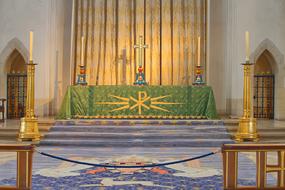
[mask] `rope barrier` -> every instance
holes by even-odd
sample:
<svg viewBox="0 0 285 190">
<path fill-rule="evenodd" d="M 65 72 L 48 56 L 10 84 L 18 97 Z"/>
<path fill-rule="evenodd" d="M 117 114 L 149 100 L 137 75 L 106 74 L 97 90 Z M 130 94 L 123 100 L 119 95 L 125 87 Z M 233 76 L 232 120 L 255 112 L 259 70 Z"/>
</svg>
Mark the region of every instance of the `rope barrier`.
<svg viewBox="0 0 285 190">
<path fill-rule="evenodd" d="M 99 164 L 84 162 L 70 159 L 62 157 L 57 156 L 43 152 L 41 152 L 36 149 L 35 149 L 38 153 L 44 156 L 45 156 L 59 160 L 60 160 L 77 164 L 92 166 L 96 167 L 113 168 L 148 168 L 164 166 L 176 164 L 180 163 L 187 162 L 203 158 L 213 155 L 220 152 L 220 150 L 213 152 L 212 152 L 198 156 L 181 160 L 180 160 L 169 162 L 155 164 L 141 165 L 128 165 L 124 166 L 120 165 L 112 165 L 108 163 L 103 164 Z"/>
</svg>

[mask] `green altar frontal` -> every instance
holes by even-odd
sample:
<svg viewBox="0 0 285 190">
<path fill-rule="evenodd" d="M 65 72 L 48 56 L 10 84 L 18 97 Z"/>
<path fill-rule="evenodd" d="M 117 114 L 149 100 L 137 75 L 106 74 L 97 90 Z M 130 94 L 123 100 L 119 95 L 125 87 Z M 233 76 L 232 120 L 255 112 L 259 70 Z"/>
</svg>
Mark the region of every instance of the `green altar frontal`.
<svg viewBox="0 0 285 190">
<path fill-rule="evenodd" d="M 83 86 L 77 85 L 79 86 L 70 86 L 66 93 L 59 112 L 57 119 L 86 119 L 109 118 L 142 118 L 181 119 L 213 119 L 217 118 L 216 106 L 212 88 L 208 86 Z"/>
</svg>

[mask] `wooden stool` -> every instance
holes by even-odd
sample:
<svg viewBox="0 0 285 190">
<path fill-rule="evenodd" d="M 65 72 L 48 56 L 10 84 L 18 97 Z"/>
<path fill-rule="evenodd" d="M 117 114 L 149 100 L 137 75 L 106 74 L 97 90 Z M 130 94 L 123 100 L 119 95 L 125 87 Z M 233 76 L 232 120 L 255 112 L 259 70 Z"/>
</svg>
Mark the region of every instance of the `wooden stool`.
<svg viewBox="0 0 285 190">
<path fill-rule="evenodd" d="M 4 122 L 5 118 L 4 114 L 5 116 L 5 103 L 6 99 L 2 98 L 0 98 L 0 113 L 2 113 L 2 118 L 1 116 L 0 122 Z"/>
</svg>

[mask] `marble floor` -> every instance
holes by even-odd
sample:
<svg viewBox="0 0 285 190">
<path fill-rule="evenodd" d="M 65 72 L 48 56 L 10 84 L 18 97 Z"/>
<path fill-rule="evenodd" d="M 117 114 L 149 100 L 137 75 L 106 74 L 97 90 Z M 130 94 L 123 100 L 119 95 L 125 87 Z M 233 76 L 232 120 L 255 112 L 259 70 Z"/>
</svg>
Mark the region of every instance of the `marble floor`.
<svg viewBox="0 0 285 190">
<path fill-rule="evenodd" d="M 260 128 L 285 128 L 285 121 L 283 120 L 264 120 L 261 119 L 257 120 L 257 127 Z"/>
<path fill-rule="evenodd" d="M 109 169 L 75 164 L 53 159 L 36 153 L 34 157 L 33 178 L 33 189 L 139 189 L 206 189 L 223 189 L 221 153 L 216 154 L 202 159 L 164 167 L 158 167 L 143 169 Z M 88 148 L 78 150 L 73 148 L 48 148 L 39 148 L 39 150 L 52 154 L 67 158 L 85 162 L 98 163 L 139 163 L 158 163 L 168 161 L 178 160 L 201 155 L 216 150 L 205 148 L 162 148 L 115 148 Z M 0 153 L 0 185 L 10 185 L 15 184 L 16 168 L 15 153 Z M 255 185 L 254 160 L 251 155 L 245 154 L 239 154 L 239 162 L 242 163 L 239 168 L 239 185 Z M 268 180 L 269 184 L 274 184 L 275 180 L 273 176 L 269 176 Z"/>
</svg>

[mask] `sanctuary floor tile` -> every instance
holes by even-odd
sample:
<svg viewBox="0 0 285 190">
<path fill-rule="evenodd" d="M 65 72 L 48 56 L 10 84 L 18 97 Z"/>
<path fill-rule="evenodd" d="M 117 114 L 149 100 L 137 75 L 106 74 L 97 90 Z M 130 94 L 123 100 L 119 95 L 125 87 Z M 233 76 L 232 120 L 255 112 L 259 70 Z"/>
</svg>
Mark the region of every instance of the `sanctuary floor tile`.
<svg viewBox="0 0 285 190">
<path fill-rule="evenodd" d="M 222 170 L 222 158 L 220 153 L 198 160 L 173 165 L 141 169 L 120 169 L 95 167 L 70 163 L 48 157 L 35 153 L 34 159 L 33 178 L 33 189 L 139 189 L 137 188 L 146 189 L 222 189 L 223 185 Z M 188 158 L 197 156 L 217 150 L 212 148 L 85 148 L 81 149 L 56 147 L 58 148 L 44 147 L 38 150 L 62 157 L 89 163 L 108 163 L 117 164 L 121 163 L 128 164 L 140 163 L 144 164 L 151 163 L 158 163 Z M 0 158 L 0 185 L 15 184 L 16 166 L 15 155 L 8 153 L 9 154 L 1 153 Z M 250 184 L 251 185 L 255 184 L 254 174 L 255 170 L 252 155 L 242 154 L 239 157 L 240 163 L 239 184 L 244 185 Z M 275 183 L 274 176 L 269 176 L 269 183 Z"/>
</svg>

